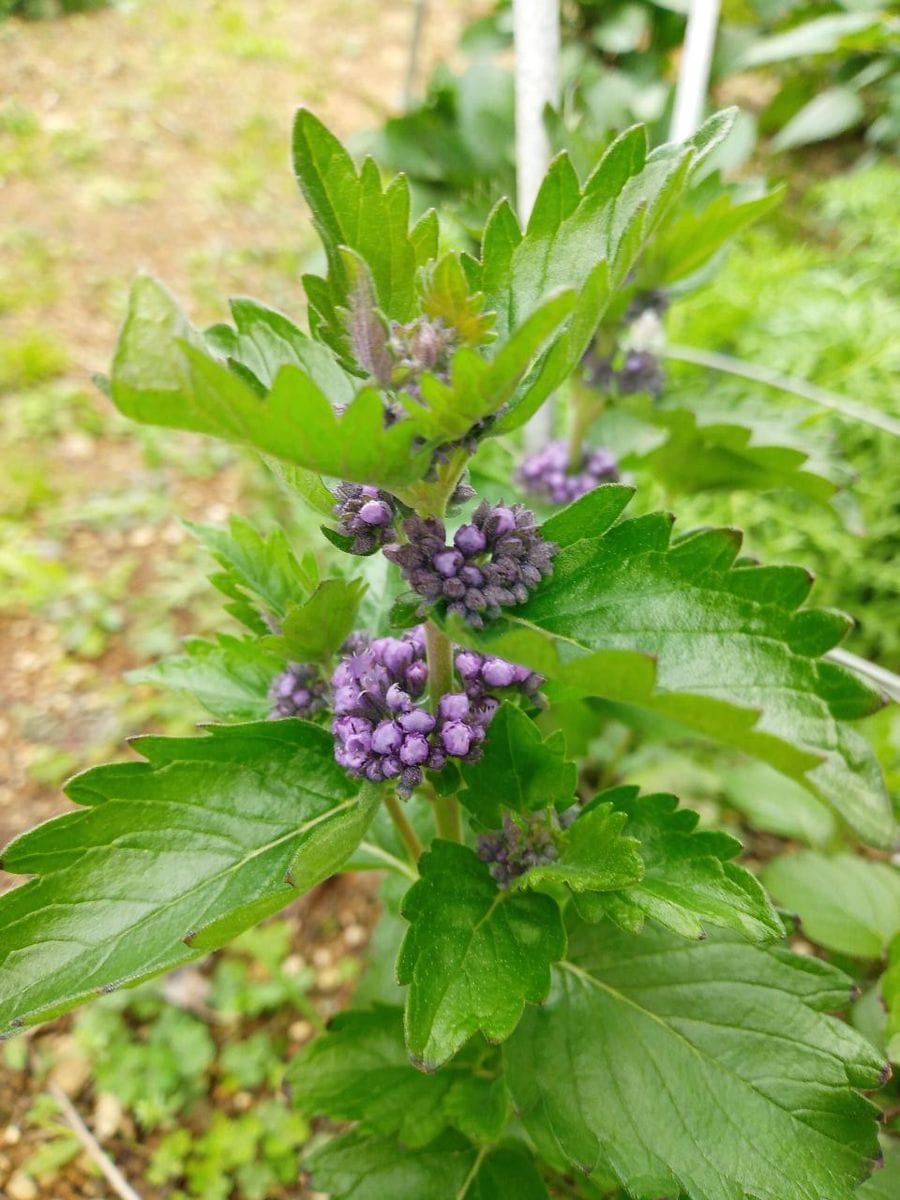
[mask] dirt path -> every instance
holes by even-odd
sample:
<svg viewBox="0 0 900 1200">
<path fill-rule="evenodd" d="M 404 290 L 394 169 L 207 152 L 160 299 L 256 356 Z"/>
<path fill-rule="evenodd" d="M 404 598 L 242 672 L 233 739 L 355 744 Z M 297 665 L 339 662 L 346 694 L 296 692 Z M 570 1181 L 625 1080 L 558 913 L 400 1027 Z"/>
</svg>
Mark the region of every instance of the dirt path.
<svg viewBox="0 0 900 1200">
<path fill-rule="evenodd" d="M 126 6 L 49 23 L 0 23 L 0 659 L 4 664 L 4 703 L 0 709 L 0 842 L 65 806 L 58 785 L 71 772 L 121 750 L 122 739 L 143 727 L 179 731 L 197 716 L 190 706 L 123 682 L 123 671 L 176 648 L 180 635 L 212 629 L 218 612 L 203 581 L 205 565 L 175 520 L 180 516 L 222 521 L 232 509 L 270 504 L 257 469 L 208 444 L 127 426 L 93 391 L 90 373 L 106 368 L 130 279 L 140 269 L 164 278 L 199 324 L 221 317 L 227 295 L 252 294 L 300 316 L 299 274 L 314 245 L 309 223 L 288 166 L 292 110 L 309 104 L 343 136 L 374 126 L 398 99 L 411 18 L 411 0 L 147 0 Z M 425 38 L 424 67 L 451 51 L 472 0 L 452 0 L 432 13 Z"/>
</svg>

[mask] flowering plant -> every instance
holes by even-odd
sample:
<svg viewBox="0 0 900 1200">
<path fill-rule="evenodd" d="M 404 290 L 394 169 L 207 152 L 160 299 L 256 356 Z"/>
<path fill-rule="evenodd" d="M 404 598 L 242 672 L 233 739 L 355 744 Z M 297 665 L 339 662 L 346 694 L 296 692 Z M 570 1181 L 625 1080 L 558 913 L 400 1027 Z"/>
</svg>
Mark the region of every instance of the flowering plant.
<svg viewBox="0 0 900 1200">
<path fill-rule="evenodd" d="M 554 443 L 522 464 L 519 479 L 548 509 L 543 521 L 513 495 L 477 498 L 465 475 L 497 439 L 510 439 L 571 374 L 597 368 L 596 330 L 655 289 L 660 261 L 675 276 L 678 240 L 667 237 L 698 167 L 728 130 L 728 113 L 714 118 L 689 142 L 648 152 L 641 128 L 622 134 L 583 183 L 563 154 L 552 164 L 525 231 L 502 201 L 486 225 L 480 256 L 443 252 L 433 211 L 411 226 L 405 179 L 384 183 L 369 160 L 358 170 L 333 134 L 303 110 L 293 136 L 296 170 L 326 252 L 327 274 L 305 278 L 310 332 L 249 299 L 232 302 L 233 324 L 199 332 L 155 280 L 136 281 L 108 387 L 116 407 L 137 420 L 215 435 L 258 451 L 324 522 L 319 554 L 234 518 L 227 529 L 195 529 L 220 566 L 213 578 L 245 632 L 190 644 L 159 676 L 193 688 L 221 721 L 196 738 L 137 738 L 140 760 L 92 769 L 68 784 L 78 810 L 27 833 L 6 849 L 3 868 L 34 877 L 0 900 L 0 1026 L 8 1032 L 200 956 L 342 869 L 384 869 L 402 887 L 395 983 L 374 1007 L 346 1013 L 290 1065 L 295 1102 L 305 1111 L 355 1126 L 321 1146 L 306 1164 L 317 1189 L 356 1200 L 469 1200 L 556 1195 L 847 1200 L 878 1154 L 873 1107 L 859 1092 L 885 1081 L 885 1057 L 833 1013 L 847 1007 L 851 984 L 834 965 L 787 950 L 783 920 L 727 833 L 707 828 L 673 796 L 608 784 L 585 726 L 609 712 L 744 751 L 813 794 L 850 836 L 885 847 L 895 828 L 878 766 L 852 721 L 878 708 L 879 698 L 850 672 L 823 658 L 848 628 L 841 614 L 802 607 L 812 582 L 804 570 L 746 562 L 735 530 L 706 528 L 674 536 L 668 515 L 623 516 L 633 493 L 602 454 L 565 458 Z M 688 221 L 694 236 L 680 245 L 692 272 L 709 261 L 741 222 L 725 202 Z M 629 352 L 607 365 L 627 388 L 653 365 Z"/>
</svg>

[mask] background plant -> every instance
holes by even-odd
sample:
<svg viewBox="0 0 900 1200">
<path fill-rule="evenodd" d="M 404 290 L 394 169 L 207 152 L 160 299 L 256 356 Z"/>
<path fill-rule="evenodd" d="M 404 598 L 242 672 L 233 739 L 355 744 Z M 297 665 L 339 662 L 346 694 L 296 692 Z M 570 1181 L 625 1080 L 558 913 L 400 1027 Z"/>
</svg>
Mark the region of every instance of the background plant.
<svg viewBox="0 0 900 1200">
<path fill-rule="evenodd" d="M 495 603 L 513 611 L 481 632 L 456 620 L 406 561 L 413 601 L 370 587 L 367 602 L 353 577 L 324 578 L 314 556 L 295 557 L 281 532 L 262 538 L 245 524 L 200 532 L 222 568 L 214 580 L 248 633 L 189 652 L 209 690 L 241 681 L 239 704 L 263 701 L 276 663 L 330 664 L 356 621 L 375 633 L 428 600 L 431 728 L 404 732 L 424 741 L 435 729 L 462 776 L 435 768 L 432 803 L 440 830 L 403 905 L 407 1048 L 420 1065 L 436 1066 L 461 1053 L 452 1071 L 422 1077 L 407 1064 L 398 1010 L 348 1017 L 298 1065 L 302 1104 L 361 1127 L 314 1158 L 315 1178 L 338 1195 L 359 1186 L 420 1194 L 424 1177 L 450 1195 L 515 1179 L 538 1196 L 543 1185 L 523 1144 L 502 1144 L 509 1086 L 527 1115 L 529 1134 L 551 1172 L 589 1166 L 601 1191 L 622 1183 L 649 1193 L 675 1182 L 692 1194 L 729 1195 L 736 1187 L 774 1196 L 841 1175 L 845 1194 L 875 1148 L 868 1111 L 847 1085 L 874 1087 L 883 1063 L 861 1038 L 814 1011 L 841 1007 L 847 984 L 831 967 L 758 947 L 781 932 L 779 920 L 753 876 L 732 862 L 739 845 L 717 833 L 695 831 L 695 819 L 665 795 L 639 801 L 634 788 L 607 789 L 590 801 L 603 753 L 588 755 L 582 787 L 561 733 L 583 738 L 597 699 L 672 736 L 672 717 L 711 740 L 746 749 L 812 789 L 866 839 L 884 844 L 893 827 L 866 742 L 840 721 L 870 711 L 875 699 L 851 674 L 816 660 L 845 630 L 837 615 L 797 609 L 808 587 L 800 572 L 732 566 L 737 543 L 723 530 L 670 541 L 668 521 L 657 516 L 621 520 L 629 489 L 607 484 L 549 519 L 525 544 L 557 546 L 553 578 Z M 524 237 L 503 207 L 487 229 L 481 257 L 439 256 L 432 217 L 409 228 L 403 183 L 382 186 L 371 165 L 357 173 L 327 130 L 301 114 L 294 143 L 298 171 L 327 250 L 328 276 L 308 279 L 313 340 L 261 305 L 235 304 L 233 327 L 199 335 L 157 284 L 138 282 L 112 374 L 112 397 L 130 415 L 226 436 L 280 460 L 285 478 L 340 532 L 341 514 L 319 474 L 387 492 L 397 513 L 439 520 L 475 442 L 510 435 L 579 362 L 606 309 L 630 301 L 634 272 L 663 244 L 693 167 L 723 128 L 715 121 L 694 146 L 645 158 L 641 133 L 627 134 L 583 189 L 564 158 L 554 166 Z M 425 830 L 370 784 L 355 785 L 333 764 L 331 741 L 321 726 L 293 719 L 220 727 L 203 739 L 142 739 L 146 762 L 96 769 L 71 785 L 84 811 L 17 841 L 3 860 L 10 868 L 45 874 L 4 901 L 8 930 L 26 946 L 44 915 L 40 892 L 79 896 L 86 858 L 72 858 L 73 836 L 103 853 L 104 829 L 131 829 L 124 855 L 150 846 L 166 865 L 164 921 L 146 895 L 141 945 L 125 935 L 125 906 L 107 893 L 90 973 L 61 960 L 51 986 L 31 977 L 21 1015 L 34 1019 L 126 974 L 130 979 L 202 953 L 343 865 L 390 865 L 407 881 Z M 647 1003 L 641 959 L 648 951 L 682 988 L 682 969 L 728 984 L 728 1010 L 742 1007 L 761 977 L 781 993 L 764 1038 L 804 1023 L 791 1051 L 812 1105 L 818 1070 L 835 1086 L 845 1146 L 826 1149 L 812 1130 L 803 1175 L 794 1154 L 798 1130 L 783 1124 L 784 1164 L 742 1159 L 717 1142 L 713 1163 L 697 1162 L 696 1141 L 706 1116 L 658 1149 L 607 1120 L 602 1074 L 578 1080 L 584 1105 L 573 1115 L 565 1083 L 534 1069 L 534 1048 L 572 1039 L 585 1004 L 590 1029 L 617 1030 L 616 1064 L 630 1064 L 626 993 L 694 1093 L 696 1062 L 679 1058 L 680 1005 Z M 465 711 L 453 683 L 447 636 L 543 673 L 555 703 L 539 726 L 513 696 L 494 713 L 480 761 L 444 735 Z M 546 993 L 548 964 L 563 953 L 562 907 L 571 918 L 572 956 L 544 1010 L 530 1009 L 502 1056 L 472 1035 L 509 1038 L 523 1005 Z M 402 1101 L 373 1095 L 350 1062 L 395 1063 Z M 721 676 L 709 684 L 683 649 L 697 635 L 715 645 Z M 754 1113 L 769 1126 L 778 1102 L 751 1086 L 739 1090 L 751 1141 Z M 510 530 L 503 505 L 462 524 L 500 542 Z M 453 554 L 478 559 L 471 535 L 434 553 L 434 568 L 462 571 Z M 720 1020 L 712 992 L 694 987 L 684 1010 Z M 171 824 L 199 807 L 203 815 L 184 846 L 172 847 Z M 752 655 L 719 634 L 721 618 L 742 622 Z M 498 836 L 515 859 L 514 880 L 497 876 Z M 669 1114 L 665 1096 L 654 1094 L 640 1129 Z M 445 988 L 435 962 L 450 979 L 475 971 L 476 988 Z M 488 922 L 474 946 L 454 932 L 453 912 L 462 927 Z M 741 714 L 752 686 L 762 711 L 758 729 Z M 461 843 L 457 795 L 481 855 Z M 495 779 L 518 780 L 517 789 L 501 813 Z M 706 243 L 711 257 L 731 228 L 711 222 Z M 705 923 L 741 932 L 691 943 Z M 744 1036 L 737 1029 L 720 1034 L 719 1055 Z M 847 1063 L 817 1059 L 824 1038 Z M 770 690 L 804 696 L 796 706 L 773 701 Z M 597 262 L 574 253 L 583 237 L 596 248 Z M 513 977 L 507 960 L 538 948 Z M 606 227 L 612 199 L 620 199 L 620 225 Z M 425 1119 L 407 1128 L 412 1096 Z M 371 653 L 396 658 L 395 640 Z M 404 521 L 413 545 L 425 531 Z M 353 221 L 363 203 L 372 223 Z"/>
</svg>

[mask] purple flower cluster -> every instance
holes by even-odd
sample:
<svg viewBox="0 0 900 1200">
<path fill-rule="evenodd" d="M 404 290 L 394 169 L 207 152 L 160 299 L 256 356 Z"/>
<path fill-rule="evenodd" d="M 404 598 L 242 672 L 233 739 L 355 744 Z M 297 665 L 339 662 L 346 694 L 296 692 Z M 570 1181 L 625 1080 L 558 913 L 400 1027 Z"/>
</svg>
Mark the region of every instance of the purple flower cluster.
<svg viewBox="0 0 900 1200">
<path fill-rule="evenodd" d="M 393 525 L 396 513 L 392 499 L 389 494 L 374 487 L 342 482 L 337 486 L 337 500 L 333 512 L 338 519 L 337 532 L 343 536 L 352 539 L 350 549 L 353 554 L 368 555 L 385 545 L 393 535 Z"/>
<path fill-rule="evenodd" d="M 574 501 L 600 484 L 619 480 L 617 459 L 610 451 L 602 447 L 583 447 L 578 467 L 572 468 L 569 463 L 569 448 L 564 440 L 556 440 L 522 460 L 517 473 L 517 479 L 525 490 L 554 504 L 562 505 Z"/>
<path fill-rule="evenodd" d="M 335 758 L 353 776 L 377 782 L 396 778 L 399 795 L 406 796 L 422 781 L 424 769 L 441 770 L 449 756 L 473 762 L 479 756 L 488 724 L 496 711 L 497 701 L 474 701 L 465 692 L 443 694 L 434 714 L 419 702 L 427 681 L 424 634 L 420 626 L 398 638 L 386 637 L 368 641 L 364 635 L 355 637 L 352 647 L 333 673 Z"/>
<path fill-rule="evenodd" d="M 269 715 L 270 719 L 293 717 L 307 718 L 322 710 L 326 705 L 328 697 L 328 686 L 319 674 L 317 667 L 311 664 L 299 664 L 293 663 L 275 677 L 269 691 L 269 698 L 271 706 Z"/>
<path fill-rule="evenodd" d="M 534 700 L 545 679 L 527 667 L 518 665 L 497 657 L 483 655 L 471 650 L 462 650 L 455 655 L 455 668 L 464 690 L 468 696 L 477 702 L 483 702 L 493 690 L 515 688 L 528 697 Z"/>
<path fill-rule="evenodd" d="M 561 813 L 542 811 L 525 815 L 503 814 L 502 829 L 479 835 L 476 841 L 476 852 L 481 861 L 490 864 L 490 874 L 501 888 L 507 888 L 513 881 L 533 867 L 550 863 L 558 858 L 558 835 L 571 825 L 580 810 L 577 804 Z"/>
<path fill-rule="evenodd" d="M 642 392 L 647 392 L 655 396 L 661 392 L 665 382 L 665 376 L 657 356 L 648 350 L 629 350 L 625 356 L 623 366 L 616 372 L 616 380 L 619 392 L 624 395 L 630 395 Z"/>
<path fill-rule="evenodd" d="M 545 542 L 536 526 L 534 514 L 520 504 L 492 506 L 483 501 L 474 511 L 471 522 L 460 527 L 454 536 L 452 545 L 447 543 L 445 524 L 437 518 L 410 517 L 402 526 L 409 542 L 385 547 L 384 554 L 400 567 L 413 590 L 423 597 L 422 613 L 427 604 L 443 603 L 448 613 L 459 615 L 475 628 L 482 628 L 486 619 L 498 616 L 502 608 L 523 603 L 542 578 L 552 573 L 552 560 L 557 548 L 553 543 Z"/>
</svg>

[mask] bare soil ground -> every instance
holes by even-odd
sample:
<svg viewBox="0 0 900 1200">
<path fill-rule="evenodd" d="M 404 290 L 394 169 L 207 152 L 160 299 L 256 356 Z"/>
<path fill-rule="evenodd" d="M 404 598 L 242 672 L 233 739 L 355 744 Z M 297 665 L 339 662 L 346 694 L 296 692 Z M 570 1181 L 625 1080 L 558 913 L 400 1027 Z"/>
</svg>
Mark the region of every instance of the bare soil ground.
<svg viewBox="0 0 900 1200">
<path fill-rule="evenodd" d="M 223 317 L 227 295 L 252 294 L 301 317 L 300 273 L 315 244 L 288 164 L 291 114 L 301 103 L 312 107 L 343 136 L 374 127 L 399 100 L 412 16 L 411 0 L 141 0 L 120 7 L 55 21 L 0 23 L 0 659 L 4 664 L 4 703 L 0 709 L 0 842 L 65 806 L 58 787 L 65 776 L 114 752 L 138 727 L 179 728 L 188 710 L 121 681 L 124 671 L 172 648 L 185 632 L 201 632 L 216 619 L 205 598 L 201 559 L 174 518 L 222 521 L 234 507 L 260 504 L 258 469 L 188 438 L 139 431 L 118 420 L 90 383 L 92 372 L 106 370 L 131 277 L 146 270 L 167 281 L 199 325 Z M 423 44 L 422 75 L 453 47 L 472 0 L 453 0 L 432 10 Z"/>
</svg>

